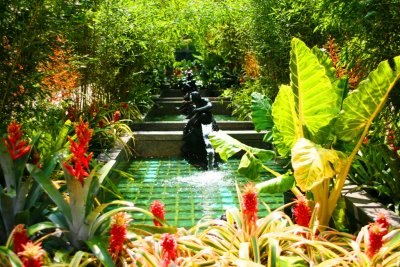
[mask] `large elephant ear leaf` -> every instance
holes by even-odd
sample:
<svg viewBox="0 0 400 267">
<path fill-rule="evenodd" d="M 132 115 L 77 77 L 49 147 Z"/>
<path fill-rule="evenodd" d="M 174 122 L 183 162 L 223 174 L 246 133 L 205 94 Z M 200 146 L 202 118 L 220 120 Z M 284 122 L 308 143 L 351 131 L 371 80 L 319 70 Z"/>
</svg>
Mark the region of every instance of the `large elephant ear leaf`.
<svg viewBox="0 0 400 267">
<path fill-rule="evenodd" d="M 292 149 L 292 164 L 296 183 L 302 191 L 308 191 L 326 179 L 330 179 L 340 171 L 345 162 L 345 158 L 344 154 L 338 151 L 330 149 L 326 149 L 319 146 L 304 138 L 300 138 Z"/>
<path fill-rule="evenodd" d="M 336 105 L 339 109 L 341 109 L 343 100 L 344 100 L 347 95 L 349 90 L 348 83 L 348 76 L 344 76 L 340 78 L 337 78 L 336 74 L 336 70 L 333 66 L 333 64 L 331 58 L 325 53 L 318 48 L 317 47 L 313 47 L 311 51 L 312 51 L 314 55 L 318 58 L 319 63 L 325 68 L 326 74 L 330 81 L 332 85 L 337 96 L 336 97 L 337 102 Z"/>
<path fill-rule="evenodd" d="M 237 140 L 228 135 L 222 131 L 214 131 L 209 135 L 209 139 L 216 152 L 217 153 L 218 153 L 222 160 L 227 161 L 229 158 L 237 153 L 242 150 L 242 148 L 243 144 Z"/>
<path fill-rule="evenodd" d="M 249 153 L 247 153 L 242 156 L 240 163 L 238 167 L 238 172 L 248 178 L 254 179 L 258 177 L 262 169 L 262 165 L 259 159 L 258 159 L 253 155 Z"/>
<path fill-rule="evenodd" d="M 378 65 L 377 69 L 371 72 L 366 79 L 362 81 L 356 90 L 350 93 L 343 103 L 343 108 L 337 119 L 334 130 L 337 136 L 340 140 L 347 141 L 359 140 L 363 132 L 366 132 L 370 125 L 385 103 L 391 90 L 392 90 L 396 82 L 400 77 L 400 56 L 394 58 L 395 69 L 393 70 L 387 61 L 382 62 Z"/>
<path fill-rule="evenodd" d="M 297 114 L 295 104 L 294 95 L 290 87 L 286 85 L 282 85 L 274 102 L 272 108 L 272 115 L 274 120 L 273 137 L 276 148 L 281 156 L 287 156 L 299 136 L 299 132 L 298 128 L 299 126 Z"/>
<path fill-rule="evenodd" d="M 296 109 L 298 114 L 300 137 L 307 137 L 311 140 L 318 141 L 312 138 L 336 116 L 339 111 L 337 104 L 337 95 L 326 73 L 326 69 L 321 65 L 317 57 L 301 40 L 294 38 L 291 44 L 291 52 L 290 69 L 291 87 L 295 96 Z M 309 136 L 304 135 L 303 127 L 307 128 L 307 132 Z"/>
<path fill-rule="evenodd" d="M 268 97 L 257 92 L 255 92 L 251 95 L 252 97 L 251 105 L 252 115 L 252 119 L 256 131 L 267 130 L 271 131 L 274 124 L 272 114 L 272 101 Z"/>
</svg>

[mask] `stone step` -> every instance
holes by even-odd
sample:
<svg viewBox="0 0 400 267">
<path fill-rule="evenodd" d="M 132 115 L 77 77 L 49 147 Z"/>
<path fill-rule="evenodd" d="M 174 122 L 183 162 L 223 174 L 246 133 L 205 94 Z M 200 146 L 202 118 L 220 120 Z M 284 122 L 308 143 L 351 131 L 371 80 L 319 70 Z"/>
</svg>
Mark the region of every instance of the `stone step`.
<svg viewBox="0 0 400 267">
<path fill-rule="evenodd" d="M 149 121 L 149 122 L 134 123 L 132 126 L 132 130 L 136 132 L 137 131 L 183 131 L 184 128 L 188 120 L 182 121 L 167 121 L 153 122 Z M 254 124 L 250 121 L 217 121 L 217 124 L 220 130 L 254 130 Z"/>
<path fill-rule="evenodd" d="M 145 158 L 154 157 L 164 158 L 167 157 L 177 157 L 181 156 L 181 148 L 183 143 L 182 139 L 183 135 L 183 131 L 137 131 L 133 133 L 135 137 L 134 144 L 135 142 L 134 148 L 136 156 Z M 259 148 L 270 149 L 270 145 L 262 141 L 263 138 L 266 132 L 257 132 L 253 130 L 228 130 L 224 132 L 247 145 Z"/>
<path fill-rule="evenodd" d="M 180 111 L 176 108 L 179 108 L 184 102 L 182 98 L 181 99 L 169 100 L 164 100 L 162 99 L 157 101 L 145 117 L 150 117 L 156 116 L 162 114 L 175 115 L 179 115 Z M 225 115 L 231 115 L 233 110 L 232 109 L 227 107 L 229 103 L 225 102 L 223 103 L 219 101 L 213 100 L 212 102 L 211 100 L 212 106 L 211 112 L 214 114 Z"/>
<path fill-rule="evenodd" d="M 183 94 L 182 90 L 178 89 L 163 89 L 165 90 L 161 90 L 160 97 L 160 98 L 171 97 L 182 97 L 183 95 Z M 199 91 L 202 96 L 209 97 L 214 97 L 215 95 L 216 94 L 212 95 L 207 91 L 203 90 L 201 90 Z"/>
</svg>

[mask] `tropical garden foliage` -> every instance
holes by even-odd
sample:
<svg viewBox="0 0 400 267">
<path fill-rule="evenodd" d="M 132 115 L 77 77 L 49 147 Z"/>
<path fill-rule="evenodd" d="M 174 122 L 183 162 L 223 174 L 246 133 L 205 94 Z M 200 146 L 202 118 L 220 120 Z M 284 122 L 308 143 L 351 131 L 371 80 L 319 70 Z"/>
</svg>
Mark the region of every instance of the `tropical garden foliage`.
<svg viewBox="0 0 400 267">
<path fill-rule="evenodd" d="M 282 1 L 250 0 L 172 0 L 105 0 L 101 1 L 65 0 L 8 0 L 0 2 L 0 133 L 3 137 L 0 143 L 0 266 L 361 266 L 397 266 L 400 256 L 399 230 L 391 226 L 383 213 L 355 234 L 340 232 L 330 227 L 329 222 L 346 178 L 367 189 L 397 212 L 400 204 L 400 91 L 397 82 L 399 75 L 400 6 L 398 1 L 318 0 Z M 124 145 L 121 135 L 133 136 L 129 123 L 140 120 L 153 104 L 153 97 L 169 86 L 178 85 L 187 67 L 192 69 L 199 88 L 212 94 L 230 97 L 235 116 L 242 119 L 252 119 L 257 130 L 268 130 L 265 141 L 274 144 L 275 152 L 247 146 L 220 132 L 213 137 L 213 144 L 223 160 L 244 151 L 238 171 L 250 177 L 259 176 L 261 169 L 271 172 L 277 178 L 256 185 L 250 184 L 237 189 L 240 206 L 226 211 L 226 220 L 201 221 L 190 229 L 176 228 L 164 220 L 165 205 L 157 200 L 147 210 L 138 208 L 130 201 L 105 199 L 106 194 L 118 195 L 108 177 L 114 161 L 104 164 L 94 160 L 98 154 L 117 144 Z M 266 202 L 267 216 L 259 219 L 257 205 L 259 191 L 277 192 L 291 189 L 297 197 L 287 205 L 293 207 L 294 219 L 282 212 L 285 206 L 271 212 Z M 281 174 L 270 169 L 263 163 L 277 158 L 287 164 L 288 172 Z M 152 218 L 155 225 L 139 225 L 133 220 L 136 212 Z M 133 152 L 125 145 L 127 155 Z"/>
</svg>

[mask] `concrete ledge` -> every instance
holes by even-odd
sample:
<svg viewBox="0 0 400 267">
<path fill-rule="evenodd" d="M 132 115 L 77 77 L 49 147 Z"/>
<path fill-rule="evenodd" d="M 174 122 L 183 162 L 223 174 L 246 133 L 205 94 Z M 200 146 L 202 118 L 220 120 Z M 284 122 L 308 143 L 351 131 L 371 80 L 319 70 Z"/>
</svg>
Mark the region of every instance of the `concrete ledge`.
<svg viewBox="0 0 400 267">
<path fill-rule="evenodd" d="M 138 157 L 177 157 L 181 156 L 181 152 L 183 133 L 182 131 L 138 131 L 134 133 L 135 135 L 135 151 Z M 236 139 L 248 145 L 259 148 L 270 149 L 270 145 L 262 141 L 265 132 L 257 132 L 253 130 L 229 130 L 224 132 Z"/>
<path fill-rule="evenodd" d="M 400 217 L 394 212 L 388 209 L 382 204 L 373 200 L 369 194 L 363 190 L 357 190 L 357 186 L 353 184 L 346 183 L 342 190 L 342 195 L 344 196 L 346 204 L 346 211 L 350 213 L 351 217 L 354 217 L 355 221 L 355 224 L 357 224 L 358 228 L 367 224 L 374 221 L 376 217 L 380 212 L 384 212 L 388 216 L 388 220 L 391 225 L 395 227 L 400 227 Z"/>
<path fill-rule="evenodd" d="M 181 113 L 180 111 L 176 109 L 184 102 L 181 100 L 179 101 L 173 102 L 169 101 L 163 102 L 159 102 L 155 103 L 146 116 L 147 118 L 161 115 L 165 114 L 172 115 L 180 115 Z M 212 103 L 212 107 L 211 111 L 213 114 L 224 115 L 231 115 L 233 110 L 231 108 L 227 108 L 227 103 L 223 103 L 215 101 L 213 102 Z"/>
<path fill-rule="evenodd" d="M 182 121 L 172 121 L 148 122 L 134 123 L 131 128 L 135 131 L 183 131 L 184 128 L 188 120 Z M 217 121 L 218 126 L 222 130 L 253 130 L 255 125 L 250 121 Z"/>
<path fill-rule="evenodd" d="M 114 160 L 117 162 L 130 159 L 128 154 L 124 151 L 124 148 L 122 144 L 117 144 L 116 146 L 112 148 L 105 151 L 97 156 L 96 161 L 105 163 L 109 161 Z M 122 136 L 121 138 L 124 143 L 125 144 L 131 147 L 133 146 L 133 140 L 131 137 L 127 136 Z"/>
</svg>

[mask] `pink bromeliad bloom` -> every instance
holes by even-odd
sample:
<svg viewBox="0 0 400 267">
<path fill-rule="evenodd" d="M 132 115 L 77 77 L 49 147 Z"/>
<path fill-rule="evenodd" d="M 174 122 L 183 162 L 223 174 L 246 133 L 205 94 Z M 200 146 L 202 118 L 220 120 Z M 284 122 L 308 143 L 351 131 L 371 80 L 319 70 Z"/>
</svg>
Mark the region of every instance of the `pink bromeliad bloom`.
<svg viewBox="0 0 400 267">
<path fill-rule="evenodd" d="M 296 203 L 293 209 L 293 213 L 294 219 L 296 223 L 297 224 L 304 227 L 309 227 L 309 225 L 311 217 L 311 213 L 310 209 L 307 204 L 307 200 L 305 196 L 298 196 L 296 202 Z"/>
<path fill-rule="evenodd" d="M 157 200 L 156 200 L 151 204 L 150 209 L 151 213 L 155 216 L 154 217 L 164 220 L 165 220 L 164 215 L 165 217 L 165 213 L 164 204 Z M 153 222 L 155 226 L 162 226 L 161 221 L 160 223 L 157 219 L 153 219 Z"/>
<path fill-rule="evenodd" d="M 117 258 L 123 249 L 125 243 L 127 239 L 127 229 L 128 223 L 132 220 L 127 216 L 126 212 L 120 212 L 113 216 L 113 220 L 111 225 L 110 234 L 109 245 L 109 249 L 108 249 L 113 258 L 113 259 Z"/>
<path fill-rule="evenodd" d="M 162 259 L 163 259 L 162 263 L 162 267 L 168 267 L 171 262 L 175 262 L 176 258 L 177 250 L 177 242 L 174 235 L 168 233 L 163 235 L 161 239 L 162 253 Z"/>
<path fill-rule="evenodd" d="M 242 208 L 243 212 L 246 222 L 249 227 L 250 231 L 251 231 L 256 224 L 258 217 L 258 201 L 257 199 L 258 195 L 254 184 L 252 183 L 245 185 L 245 186 L 243 190 L 242 199 Z"/>
<path fill-rule="evenodd" d="M 22 126 L 15 121 L 13 121 L 8 125 L 7 130 L 8 134 L 7 139 L 2 139 L 5 144 L 10 154 L 12 159 L 15 160 L 23 156 L 29 152 L 32 146 L 28 144 L 28 140 L 22 140 L 22 137 L 23 133 L 21 129 Z"/>
</svg>

